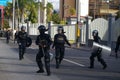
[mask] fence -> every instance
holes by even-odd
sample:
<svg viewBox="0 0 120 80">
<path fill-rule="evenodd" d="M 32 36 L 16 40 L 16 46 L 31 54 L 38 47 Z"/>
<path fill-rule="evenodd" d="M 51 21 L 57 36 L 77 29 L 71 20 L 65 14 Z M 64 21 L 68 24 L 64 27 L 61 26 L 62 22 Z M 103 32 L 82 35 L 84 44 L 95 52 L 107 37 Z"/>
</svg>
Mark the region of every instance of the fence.
<svg viewBox="0 0 120 80">
<path fill-rule="evenodd" d="M 76 26 L 74 25 L 65 25 L 63 26 L 65 33 L 65 34 L 70 42 L 73 43 L 77 42 L 76 41 Z M 57 34 L 57 29 L 58 25 L 55 25 L 51 26 L 51 34 L 50 34 L 53 40 L 55 34 Z"/>
<path fill-rule="evenodd" d="M 115 42 L 117 39 L 118 35 L 120 35 L 120 19 L 116 20 L 112 19 L 107 20 L 102 18 L 98 18 L 94 20 L 90 22 L 89 21 L 88 29 L 89 33 L 88 31 L 88 38 L 89 40 L 93 39 L 92 36 L 92 31 L 94 30 L 98 30 L 99 32 L 99 36 L 101 37 L 102 41 L 105 41 L 107 43 L 111 42 L 111 46 L 115 46 Z M 66 33 L 64 34 L 67 36 L 68 40 L 72 42 L 73 43 L 75 43 L 77 38 L 76 37 L 76 30 L 77 32 L 76 28 L 77 29 L 75 25 L 64 25 L 64 29 Z M 37 24 L 31 24 L 29 27 L 28 32 L 29 30 L 29 35 L 38 35 L 39 33 L 37 29 L 39 25 Z M 84 25 L 82 25 L 81 32 L 81 43 L 87 44 L 86 43 L 86 24 Z M 57 27 L 60 25 L 53 25 L 55 24 L 51 25 L 50 34 L 53 40 L 55 34 L 57 33 Z M 111 22 L 109 21 L 112 20 Z M 48 26 L 47 24 L 46 26 Z M 111 26 L 111 30 L 110 28 Z"/>
</svg>

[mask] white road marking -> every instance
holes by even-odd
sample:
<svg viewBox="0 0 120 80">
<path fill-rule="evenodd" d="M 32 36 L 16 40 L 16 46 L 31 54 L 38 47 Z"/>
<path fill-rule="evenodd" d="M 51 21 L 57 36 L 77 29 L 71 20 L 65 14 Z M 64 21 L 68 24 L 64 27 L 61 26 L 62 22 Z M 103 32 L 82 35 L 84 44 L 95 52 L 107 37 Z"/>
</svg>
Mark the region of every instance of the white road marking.
<svg viewBox="0 0 120 80">
<path fill-rule="evenodd" d="M 72 63 L 82 67 L 85 67 L 85 65 L 72 61 L 67 59 L 62 59 L 70 63 Z"/>
</svg>

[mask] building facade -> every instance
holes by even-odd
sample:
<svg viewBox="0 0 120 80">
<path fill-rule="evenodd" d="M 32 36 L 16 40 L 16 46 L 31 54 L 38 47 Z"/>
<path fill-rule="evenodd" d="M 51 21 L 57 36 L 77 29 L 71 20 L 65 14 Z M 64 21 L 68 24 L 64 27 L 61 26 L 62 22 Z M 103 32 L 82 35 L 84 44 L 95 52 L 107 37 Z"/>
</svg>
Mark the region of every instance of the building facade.
<svg viewBox="0 0 120 80">
<path fill-rule="evenodd" d="M 114 14 L 118 12 L 119 10 L 119 8 L 120 0 L 89 0 L 89 15 L 93 17 L 93 18 L 102 17 L 108 16 L 108 14 Z"/>
<path fill-rule="evenodd" d="M 109 14 L 113 14 L 117 13 L 120 9 L 120 0 L 89 0 L 89 14 L 88 15 L 93 17 L 94 18 L 100 17 L 104 17 L 108 15 Z M 60 0 L 60 15 L 61 19 L 65 19 L 70 16 L 69 9 L 72 7 L 76 9 L 78 8 L 76 6 L 77 2 L 76 4 L 77 0 Z M 83 8 L 86 7 L 85 5 Z M 77 16 L 76 14 L 75 17 Z"/>
<path fill-rule="evenodd" d="M 70 8 L 72 8 L 76 9 L 76 0 L 60 0 L 60 17 L 62 20 L 70 16 L 70 10 L 69 12 Z"/>
</svg>

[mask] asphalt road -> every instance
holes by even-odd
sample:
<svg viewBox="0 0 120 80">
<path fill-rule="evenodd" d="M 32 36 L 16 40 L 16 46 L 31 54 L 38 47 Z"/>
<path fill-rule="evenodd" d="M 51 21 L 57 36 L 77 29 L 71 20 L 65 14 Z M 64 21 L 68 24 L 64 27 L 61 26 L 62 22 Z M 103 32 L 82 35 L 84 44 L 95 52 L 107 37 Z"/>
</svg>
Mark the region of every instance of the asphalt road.
<svg viewBox="0 0 120 80">
<path fill-rule="evenodd" d="M 65 57 L 61 64 L 59 69 L 56 69 L 55 66 L 55 61 L 54 59 L 51 63 L 51 70 L 52 74 L 57 76 L 60 80 L 120 80 L 120 57 L 118 58 L 119 59 L 115 59 L 114 54 L 113 52 L 113 56 L 110 56 L 106 54 L 103 54 L 103 57 L 106 62 L 108 66 L 105 70 L 102 69 L 102 65 L 97 61 L 97 58 L 95 62 L 95 67 L 94 69 L 90 69 L 88 68 L 89 64 L 89 60 L 90 52 L 92 51 L 88 50 L 74 49 L 70 48 L 66 48 Z M 38 50 L 37 46 L 34 45 L 29 48 L 28 48 L 26 52 L 25 57 L 26 58 L 32 61 L 32 62 L 36 62 L 35 61 L 36 54 Z M 19 54 L 17 53 L 18 51 L 17 44 L 13 44 L 13 42 L 9 43 L 8 45 L 12 47 L 12 49 L 16 51 L 16 54 Z M 54 54 L 54 50 L 50 50 L 52 51 L 50 52 Z M 3 42 L 5 42 L 4 39 Z M 120 55 L 119 53 L 119 57 Z"/>
</svg>

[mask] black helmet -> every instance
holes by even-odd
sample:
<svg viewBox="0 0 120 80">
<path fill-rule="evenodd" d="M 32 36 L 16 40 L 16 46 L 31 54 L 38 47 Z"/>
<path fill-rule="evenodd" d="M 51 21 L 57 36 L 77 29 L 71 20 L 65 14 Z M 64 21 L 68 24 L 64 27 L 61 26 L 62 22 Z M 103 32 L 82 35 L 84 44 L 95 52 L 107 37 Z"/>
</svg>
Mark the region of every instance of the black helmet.
<svg viewBox="0 0 120 80">
<path fill-rule="evenodd" d="M 64 33 L 64 29 L 63 26 L 59 26 L 57 30 L 59 32 L 60 30 L 63 34 Z"/>
<path fill-rule="evenodd" d="M 39 31 L 46 31 L 46 29 L 44 25 L 40 25 L 38 28 Z"/>
<path fill-rule="evenodd" d="M 93 36 L 98 36 L 98 30 L 93 30 L 92 35 Z"/>
<path fill-rule="evenodd" d="M 25 26 L 21 26 L 21 30 L 25 30 L 27 28 Z"/>
</svg>

